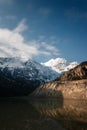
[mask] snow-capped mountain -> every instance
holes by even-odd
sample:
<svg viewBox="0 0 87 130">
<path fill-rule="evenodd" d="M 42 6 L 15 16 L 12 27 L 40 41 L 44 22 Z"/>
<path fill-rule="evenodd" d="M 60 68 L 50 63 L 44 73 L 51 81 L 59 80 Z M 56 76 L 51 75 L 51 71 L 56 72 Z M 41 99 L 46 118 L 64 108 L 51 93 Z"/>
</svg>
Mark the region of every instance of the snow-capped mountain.
<svg viewBox="0 0 87 130">
<path fill-rule="evenodd" d="M 0 58 L 0 70 L 4 75 L 8 77 L 12 77 L 16 79 L 17 78 L 19 78 L 29 80 L 33 80 L 48 81 L 53 80 L 58 77 L 58 74 L 54 71 L 52 70 L 48 67 L 46 67 L 40 64 L 35 61 L 34 61 L 31 59 L 27 60 L 29 61 L 24 61 L 18 58 Z"/>
<path fill-rule="evenodd" d="M 60 59 L 59 61 L 61 62 L 56 62 L 59 60 L 53 60 L 49 61 L 47 65 L 45 66 L 37 62 L 30 59 L 26 61 L 23 60 L 18 58 L 0 58 L 0 96 L 12 96 L 27 95 L 33 91 L 41 84 L 44 82 L 50 81 L 56 79 L 59 75 L 59 73 L 69 69 L 69 68 L 74 67 L 74 63 L 66 65 L 66 60 Z M 53 68 L 51 67 L 52 65 L 53 67 Z"/>
<path fill-rule="evenodd" d="M 57 59 L 52 59 L 47 62 L 43 63 L 40 63 L 43 65 L 49 67 L 53 70 L 60 74 L 63 72 L 67 71 L 73 68 L 79 64 L 75 61 L 75 62 L 68 63 L 68 61 L 66 59 L 62 58 L 55 58 Z"/>
<path fill-rule="evenodd" d="M 58 77 L 58 73 L 54 71 L 48 67 L 46 67 L 40 64 L 35 61 L 34 61 L 31 59 L 30 59 L 26 61 L 22 60 L 18 58 L 0 58 L 0 96 L 22 96 L 27 95 L 33 91 L 38 87 L 39 87 L 39 85 L 45 82 L 56 79 Z"/>
</svg>

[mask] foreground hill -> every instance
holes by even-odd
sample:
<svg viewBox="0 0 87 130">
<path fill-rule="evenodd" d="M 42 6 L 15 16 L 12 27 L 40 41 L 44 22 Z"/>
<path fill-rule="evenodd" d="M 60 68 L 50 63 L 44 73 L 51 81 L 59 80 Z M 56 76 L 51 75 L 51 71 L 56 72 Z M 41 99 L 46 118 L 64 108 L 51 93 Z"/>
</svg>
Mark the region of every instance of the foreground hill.
<svg viewBox="0 0 87 130">
<path fill-rule="evenodd" d="M 38 97 L 56 97 L 60 98 L 64 99 L 62 98 L 75 99 L 87 99 L 87 62 L 84 62 L 82 63 L 73 69 L 72 69 L 67 72 L 66 72 L 54 81 L 47 83 L 46 83 L 42 85 L 34 91 L 31 95 L 31 96 Z"/>
</svg>

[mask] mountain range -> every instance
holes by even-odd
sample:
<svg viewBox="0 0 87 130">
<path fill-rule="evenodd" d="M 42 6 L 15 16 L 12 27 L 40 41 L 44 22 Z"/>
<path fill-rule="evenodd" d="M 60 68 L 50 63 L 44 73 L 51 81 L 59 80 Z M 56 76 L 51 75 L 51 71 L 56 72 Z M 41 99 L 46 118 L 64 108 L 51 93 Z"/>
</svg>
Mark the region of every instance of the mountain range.
<svg viewBox="0 0 87 130">
<path fill-rule="evenodd" d="M 18 78 L 28 80 L 38 80 L 48 82 L 46 81 L 54 80 L 57 76 L 58 78 L 58 73 L 52 70 L 51 68 L 44 66 L 37 62 L 32 60 L 33 59 L 26 60 L 28 61 L 23 61 L 22 59 L 16 58 L 0 58 L 0 70 L 3 74 L 4 75 L 8 77 L 13 77 L 14 79 Z"/>
<path fill-rule="evenodd" d="M 0 96 L 15 96 L 26 95 L 30 93 L 37 87 L 41 84 L 45 82 L 47 82 L 51 80 L 53 80 L 58 77 L 58 73 L 55 72 L 48 67 L 46 67 L 31 59 L 27 60 L 29 61 L 24 61 L 18 58 L 0 58 Z"/>
<path fill-rule="evenodd" d="M 77 62 L 75 62 L 68 64 L 66 60 L 62 58 L 58 58 L 54 60 L 48 61 L 49 65 L 46 63 L 41 63 L 41 64 L 37 62 L 30 59 L 26 61 L 23 60 L 16 57 L 17 58 L 0 58 L 0 96 L 13 96 L 18 95 L 16 96 L 23 95 L 28 95 L 30 93 L 39 86 L 44 83 L 47 82 L 54 80 L 58 77 L 59 77 L 60 73 L 61 73 L 67 70 L 72 68 L 77 65 Z"/>
</svg>

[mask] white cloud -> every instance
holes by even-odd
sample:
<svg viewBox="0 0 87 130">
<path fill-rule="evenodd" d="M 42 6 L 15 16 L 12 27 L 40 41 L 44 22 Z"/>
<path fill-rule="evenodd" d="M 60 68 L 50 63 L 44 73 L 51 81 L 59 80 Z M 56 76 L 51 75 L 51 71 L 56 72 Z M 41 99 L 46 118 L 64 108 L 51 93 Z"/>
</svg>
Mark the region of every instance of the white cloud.
<svg viewBox="0 0 87 130">
<path fill-rule="evenodd" d="M 58 48 L 57 50 L 56 47 L 52 46 L 53 45 L 48 44 L 45 42 L 41 42 L 41 44 L 40 44 L 42 48 L 43 48 L 50 52 L 50 51 L 54 53 L 58 53 L 59 54 Z"/>
<path fill-rule="evenodd" d="M 13 57 L 19 57 L 24 58 L 22 57 L 27 58 L 28 58 L 32 56 L 33 55 L 38 54 L 38 52 L 37 48 L 33 47 L 35 46 L 28 45 L 25 41 L 24 37 L 20 34 L 22 30 L 23 31 L 25 28 L 25 26 L 23 22 L 20 22 L 20 23 L 14 30 L 10 30 L 6 28 L 2 29 L 1 27 L 0 32 L 0 57 L 10 57 L 8 56 Z"/>
<path fill-rule="evenodd" d="M 48 56 L 52 56 L 57 55 L 58 56 L 60 54 L 58 49 L 54 46 L 50 44 L 49 44 L 46 42 L 44 42 L 43 38 L 41 42 L 41 39 L 39 40 L 36 41 L 36 40 L 31 41 L 32 45 L 38 49 L 40 54 L 43 54 Z"/>
<path fill-rule="evenodd" d="M 23 19 L 14 30 L 14 32 L 18 32 L 19 33 L 24 31 L 28 28 L 25 23 L 26 21 L 27 20 Z"/>
<path fill-rule="evenodd" d="M 22 20 L 15 29 L 11 30 L 7 28 L 0 28 L 0 57 L 19 57 L 23 59 L 27 59 L 31 57 L 32 58 L 34 56 L 38 55 L 42 55 L 49 56 L 59 54 L 59 52 L 56 48 L 56 47 L 53 46 L 48 44 L 47 43 L 40 40 L 25 41 L 25 39 L 22 34 L 21 32 L 25 31 L 28 28 L 25 23 L 25 20 Z"/>
</svg>

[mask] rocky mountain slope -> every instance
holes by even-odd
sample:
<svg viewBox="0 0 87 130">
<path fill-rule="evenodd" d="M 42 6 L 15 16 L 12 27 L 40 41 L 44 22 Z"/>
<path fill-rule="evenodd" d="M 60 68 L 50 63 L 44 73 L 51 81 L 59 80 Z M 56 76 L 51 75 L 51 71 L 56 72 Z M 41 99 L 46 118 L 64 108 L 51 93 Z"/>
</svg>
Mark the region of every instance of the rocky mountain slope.
<svg viewBox="0 0 87 130">
<path fill-rule="evenodd" d="M 87 61 L 84 62 L 83 62 L 79 65 L 78 65 L 73 69 L 72 69 L 69 71 L 68 71 L 59 77 L 57 80 L 63 80 L 61 81 L 70 80 L 76 80 L 87 79 Z"/>
<path fill-rule="evenodd" d="M 28 80 L 35 80 L 46 81 L 44 82 L 48 81 L 53 80 L 57 77 L 58 77 L 58 73 L 57 73 L 49 68 L 42 65 L 37 62 L 32 60 L 33 59 L 30 59 L 26 61 L 22 61 L 21 59 L 17 58 L 0 58 L 0 72 L 4 74 L 2 75 L 9 77 L 13 77 L 14 79 L 18 78 Z"/>
<path fill-rule="evenodd" d="M 46 98 L 50 97 L 48 98 L 53 98 L 57 97 L 55 98 L 70 99 L 87 99 L 87 80 L 79 80 L 75 81 L 63 81 L 59 82 L 57 81 L 46 83 L 42 85 L 34 91 L 31 95 L 33 97 Z"/>
<path fill-rule="evenodd" d="M 73 69 L 72 69 L 67 72 L 66 72 L 61 76 L 54 81 L 47 83 L 46 83 L 42 85 L 34 91 L 31 95 L 31 96 L 40 97 L 56 97 L 61 98 L 76 99 L 87 99 L 87 62 L 84 62 L 82 63 Z"/>
<path fill-rule="evenodd" d="M 27 61 L 22 61 L 21 59 L 17 58 L 0 58 L 0 96 L 7 96 L 26 95 L 33 91 L 34 89 L 44 82 L 47 82 L 54 79 L 58 77 L 58 73 L 55 72 L 47 67 L 45 67 L 38 63 L 30 59 Z"/>
</svg>

